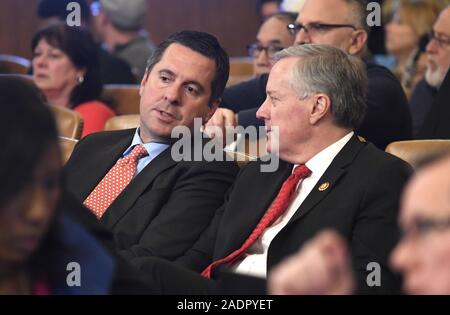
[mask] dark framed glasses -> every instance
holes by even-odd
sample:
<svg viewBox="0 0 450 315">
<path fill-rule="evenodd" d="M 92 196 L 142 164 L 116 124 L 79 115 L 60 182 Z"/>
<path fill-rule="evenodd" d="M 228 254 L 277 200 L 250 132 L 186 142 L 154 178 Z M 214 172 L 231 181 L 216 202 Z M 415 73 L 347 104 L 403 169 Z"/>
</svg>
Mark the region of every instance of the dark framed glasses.
<svg viewBox="0 0 450 315">
<path fill-rule="evenodd" d="M 436 32 L 432 31 L 428 33 L 428 37 L 430 41 L 434 40 L 441 48 L 445 48 L 443 47 L 450 45 L 450 36 L 443 35 L 441 34 L 437 34 Z"/>
<path fill-rule="evenodd" d="M 288 32 L 292 35 L 295 36 L 301 29 L 305 29 L 304 30 L 307 34 L 312 35 L 315 33 L 320 33 L 328 31 L 332 29 L 339 28 L 351 28 L 356 31 L 356 27 L 350 24 L 334 24 L 318 23 L 314 22 L 312 23 L 303 24 L 299 23 L 291 23 L 287 25 Z"/>
<path fill-rule="evenodd" d="M 286 48 L 279 45 L 269 45 L 266 47 L 261 45 L 257 43 L 252 43 L 254 44 L 247 45 L 248 53 L 249 57 L 258 57 L 260 53 L 264 51 L 267 53 L 268 57 L 273 58 L 276 53 Z"/>
</svg>

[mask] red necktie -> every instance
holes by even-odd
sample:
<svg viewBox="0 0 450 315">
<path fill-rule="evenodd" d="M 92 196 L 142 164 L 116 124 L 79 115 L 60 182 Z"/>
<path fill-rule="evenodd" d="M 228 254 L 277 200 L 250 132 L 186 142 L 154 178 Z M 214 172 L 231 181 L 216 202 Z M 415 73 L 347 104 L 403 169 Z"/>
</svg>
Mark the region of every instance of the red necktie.
<svg viewBox="0 0 450 315">
<path fill-rule="evenodd" d="M 236 250 L 224 258 L 217 260 L 212 263 L 202 272 L 202 277 L 211 278 L 212 270 L 218 266 L 224 263 L 231 265 L 259 238 L 265 229 L 273 224 L 286 210 L 290 204 L 299 181 L 309 176 L 312 172 L 303 164 L 296 167 L 292 174 L 286 179 L 268 211 L 264 215 L 250 235 L 240 248 Z"/>
<path fill-rule="evenodd" d="M 136 172 L 137 163 L 140 158 L 149 155 L 143 145 L 136 145 L 131 152 L 125 157 L 119 159 L 85 200 L 84 205 L 90 209 L 97 217 L 99 220 L 110 205 L 130 182 L 133 178 Z"/>
</svg>

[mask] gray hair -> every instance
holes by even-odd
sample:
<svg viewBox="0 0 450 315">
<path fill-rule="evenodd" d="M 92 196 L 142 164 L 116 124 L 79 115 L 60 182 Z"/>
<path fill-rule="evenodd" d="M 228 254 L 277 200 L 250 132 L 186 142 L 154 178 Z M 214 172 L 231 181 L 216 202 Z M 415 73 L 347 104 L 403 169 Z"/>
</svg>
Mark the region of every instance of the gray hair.
<svg viewBox="0 0 450 315">
<path fill-rule="evenodd" d="M 333 46 L 327 45 L 310 44 L 304 45 L 291 46 L 276 54 L 274 58 L 275 62 L 285 58 L 294 57 L 299 59 L 295 66 L 291 71 L 289 80 L 291 87 L 301 99 L 319 93 L 324 93 L 331 99 L 331 112 L 335 122 L 339 126 L 347 128 L 357 129 L 363 121 L 366 108 L 366 100 L 367 78 L 365 66 L 361 59 L 350 55 L 339 49 Z"/>
</svg>

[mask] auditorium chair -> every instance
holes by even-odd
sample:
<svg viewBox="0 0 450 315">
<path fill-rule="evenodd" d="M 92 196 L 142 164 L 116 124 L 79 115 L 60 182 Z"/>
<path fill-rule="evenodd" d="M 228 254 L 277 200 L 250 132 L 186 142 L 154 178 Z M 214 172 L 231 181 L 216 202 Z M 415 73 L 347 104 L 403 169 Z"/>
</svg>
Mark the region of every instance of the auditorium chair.
<svg viewBox="0 0 450 315">
<path fill-rule="evenodd" d="M 0 73 L 9 74 L 20 74 L 24 75 L 27 74 L 31 66 L 31 62 L 29 60 L 22 57 L 11 55 L 0 55 Z"/>
<path fill-rule="evenodd" d="M 103 98 L 106 102 L 110 104 L 114 111 L 119 115 L 126 115 L 139 114 L 139 105 L 140 101 L 139 90 L 140 85 L 116 84 L 106 84 L 103 88 Z"/>
<path fill-rule="evenodd" d="M 83 120 L 80 114 L 72 110 L 65 108 L 56 106 L 48 105 L 52 111 L 56 121 L 58 129 L 59 135 L 60 136 L 75 139 L 80 139 L 83 129 Z"/>
<path fill-rule="evenodd" d="M 450 152 L 450 140 L 434 140 L 415 140 L 405 141 L 391 142 L 387 147 L 385 151 L 396 156 L 402 159 L 407 162 L 414 167 L 415 167 L 423 161 L 430 157 L 446 152 Z"/>
<path fill-rule="evenodd" d="M 139 126 L 140 120 L 139 115 L 122 115 L 120 116 L 116 116 L 111 118 L 106 122 L 104 130 L 108 131 L 115 130 L 121 130 L 125 129 L 136 128 Z"/>
<path fill-rule="evenodd" d="M 63 163 L 66 163 L 70 157 L 78 140 L 70 138 L 60 136 L 59 138 L 59 142 L 62 152 L 63 159 Z"/>
</svg>

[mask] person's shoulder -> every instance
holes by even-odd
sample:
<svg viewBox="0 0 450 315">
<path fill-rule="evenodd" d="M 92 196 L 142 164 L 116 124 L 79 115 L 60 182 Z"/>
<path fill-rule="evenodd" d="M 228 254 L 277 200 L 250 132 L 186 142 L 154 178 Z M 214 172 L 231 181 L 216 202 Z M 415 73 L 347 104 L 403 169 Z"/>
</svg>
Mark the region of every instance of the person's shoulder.
<svg viewBox="0 0 450 315">
<path fill-rule="evenodd" d="M 384 83 L 385 84 L 392 84 L 400 86 L 400 84 L 398 80 L 392 72 L 387 68 L 381 65 L 371 62 L 366 62 L 367 78 L 368 76 L 369 83 L 374 80 L 380 84 Z"/>
<path fill-rule="evenodd" d="M 378 148 L 370 142 L 366 142 L 364 146 L 359 155 L 359 159 L 366 165 L 367 165 L 367 169 L 376 173 L 382 170 L 393 170 L 393 171 L 397 170 L 408 173 L 412 172 L 412 168 L 407 162 L 403 160 L 398 157 L 384 151 Z"/>
<path fill-rule="evenodd" d="M 130 138 L 130 142 L 134 134 L 136 127 L 131 129 L 119 130 L 107 131 L 103 131 L 92 133 L 81 139 L 77 146 L 84 145 L 90 145 L 90 144 L 98 146 L 115 144 L 116 142 L 125 138 Z"/>
</svg>

